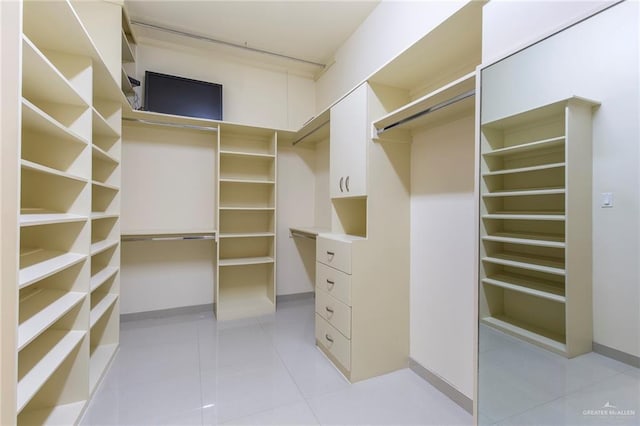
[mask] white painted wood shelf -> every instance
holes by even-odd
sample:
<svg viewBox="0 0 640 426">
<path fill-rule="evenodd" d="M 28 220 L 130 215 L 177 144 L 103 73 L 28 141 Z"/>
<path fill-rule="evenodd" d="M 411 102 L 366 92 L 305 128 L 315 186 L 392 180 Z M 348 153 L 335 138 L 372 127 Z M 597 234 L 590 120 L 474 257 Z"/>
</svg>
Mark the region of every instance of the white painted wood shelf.
<svg viewBox="0 0 640 426">
<path fill-rule="evenodd" d="M 483 323 L 567 357 L 573 357 L 590 351 L 592 342 L 591 259 L 591 231 L 591 115 L 595 102 L 575 97 L 535 109 L 481 124 L 481 184 L 480 311 Z"/>
<path fill-rule="evenodd" d="M 20 414 L 20 422 L 29 425 L 43 424 L 58 425 L 67 425 L 72 424 L 78 419 L 82 412 L 87 401 L 80 401 L 71 403 L 58 405 L 44 409 L 36 410 Z"/>
<path fill-rule="evenodd" d="M 39 134 L 48 135 L 53 139 L 85 145 L 89 144 L 87 140 L 59 122 L 27 99 L 22 98 L 22 118 L 23 128 Z"/>
<path fill-rule="evenodd" d="M 35 348 L 28 347 L 22 350 L 30 352 L 26 354 L 20 354 L 20 364 L 25 366 L 18 369 L 25 369 L 24 373 L 19 372 L 17 397 L 19 413 L 25 406 L 35 395 L 45 383 L 56 371 L 86 335 L 86 331 L 82 331 L 72 330 L 68 331 L 56 330 L 49 330 L 37 339 L 39 340 L 33 343 Z"/>
<path fill-rule="evenodd" d="M 115 266 L 107 266 L 95 274 L 91 276 L 90 289 L 90 293 L 96 290 L 106 282 L 118 272 L 119 268 Z"/>
<path fill-rule="evenodd" d="M 217 183 L 218 201 L 216 215 L 219 237 L 216 252 L 215 313 L 217 320 L 228 320 L 275 312 L 276 278 L 276 189 L 278 132 L 273 130 L 243 129 L 220 126 L 218 134 Z"/>
<path fill-rule="evenodd" d="M 25 287 L 83 261 L 87 258 L 87 255 L 79 253 L 72 253 L 52 250 L 36 249 L 22 249 L 20 257 L 19 288 Z"/>
<path fill-rule="evenodd" d="M 95 389 L 109 364 L 115 355 L 118 348 L 118 344 L 105 344 L 92 348 L 91 347 L 89 377 L 90 388 Z"/>
<path fill-rule="evenodd" d="M 118 298 L 118 294 L 105 294 L 97 304 L 91 309 L 90 318 L 90 329 L 94 327 L 97 322 L 101 320 L 109 308 L 115 303 Z M 95 297 L 97 295 L 94 293 L 91 297 Z"/>
<path fill-rule="evenodd" d="M 237 258 L 219 259 L 218 263 L 220 267 L 229 266 L 237 266 L 250 265 L 265 264 L 274 263 L 275 259 L 271 257 L 268 257 L 257 257 Z"/>
<path fill-rule="evenodd" d="M 46 212 L 39 210 L 22 210 L 20 216 L 19 221 L 21 227 L 36 226 L 41 225 L 65 223 L 81 222 L 89 220 L 86 216 L 68 213 L 56 213 Z"/>
<path fill-rule="evenodd" d="M 22 349 L 73 308 L 85 298 L 87 294 L 80 292 L 70 292 L 62 290 L 47 290 L 39 289 L 23 298 L 20 302 L 20 316 L 18 330 L 18 352 Z"/>
<path fill-rule="evenodd" d="M 91 248 L 90 253 L 92 256 L 100 253 L 118 245 L 119 241 L 116 239 L 105 239 L 107 240 L 102 240 L 91 244 Z"/>
</svg>

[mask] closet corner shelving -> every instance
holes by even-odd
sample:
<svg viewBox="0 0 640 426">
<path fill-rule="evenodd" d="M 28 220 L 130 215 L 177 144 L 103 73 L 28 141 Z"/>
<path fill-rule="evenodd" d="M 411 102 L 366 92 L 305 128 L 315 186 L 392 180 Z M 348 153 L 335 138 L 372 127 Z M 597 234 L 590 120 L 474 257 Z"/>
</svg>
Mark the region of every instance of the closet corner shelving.
<svg viewBox="0 0 640 426">
<path fill-rule="evenodd" d="M 219 232 L 218 256 L 215 295 L 215 313 L 218 320 L 226 320 L 275 312 L 276 285 L 275 281 L 276 243 L 276 187 L 277 165 L 277 131 L 228 125 L 221 125 L 218 137 L 218 203 L 217 221 Z"/>
<path fill-rule="evenodd" d="M 481 319 L 483 323 L 565 356 L 572 357 L 591 351 L 592 332 L 591 257 L 591 149 L 591 127 L 592 109 L 599 103 L 578 97 L 573 97 L 535 109 L 481 124 L 481 272 Z"/>
<path fill-rule="evenodd" d="M 77 421 L 97 381 L 90 382 L 89 378 L 101 376 L 118 344 L 118 309 L 104 310 L 97 327 L 91 320 L 94 315 L 94 290 L 108 292 L 112 307 L 117 303 L 119 258 L 115 253 L 107 263 L 109 268 L 95 270 L 96 257 L 108 250 L 118 253 L 119 215 L 120 102 L 119 88 L 91 35 L 92 23 L 81 21 L 94 7 L 120 14 L 120 6 L 101 2 L 82 6 L 66 1 L 59 2 L 23 2 L 22 65 L 22 101 L 20 106 L 22 118 L 19 234 L 20 238 L 20 257 L 17 287 L 19 292 L 17 335 L 17 404 L 15 411 L 17 424 L 73 424 Z M 94 362 L 95 348 L 113 347 L 108 357 L 98 365 Z"/>
</svg>

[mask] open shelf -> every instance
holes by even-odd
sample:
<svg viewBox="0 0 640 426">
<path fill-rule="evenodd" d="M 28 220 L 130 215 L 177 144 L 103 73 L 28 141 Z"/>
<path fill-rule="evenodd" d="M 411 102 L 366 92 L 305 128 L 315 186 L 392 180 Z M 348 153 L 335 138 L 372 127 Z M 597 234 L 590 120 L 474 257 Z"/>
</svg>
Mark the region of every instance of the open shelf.
<svg viewBox="0 0 640 426">
<path fill-rule="evenodd" d="M 268 237 L 273 237 L 276 235 L 272 232 L 247 232 L 245 233 L 221 233 L 219 234 L 219 238 L 223 239 L 224 238 L 245 238 Z"/>
<path fill-rule="evenodd" d="M 411 140 L 410 134 L 398 132 L 404 130 L 412 130 L 421 128 L 433 123 L 450 121 L 472 112 L 475 106 L 475 70 L 395 110 L 373 122 L 375 133 L 373 138 L 383 140 L 398 140 L 407 142 Z"/>
<path fill-rule="evenodd" d="M 92 109 L 92 131 L 94 135 L 102 136 L 109 138 L 119 138 L 120 136 L 118 130 L 113 128 L 98 110 L 94 106 Z"/>
<path fill-rule="evenodd" d="M 34 425 L 48 424 L 51 425 L 68 425 L 73 424 L 78 421 L 80 415 L 84 409 L 86 402 L 84 400 L 71 403 L 58 405 L 43 409 L 35 410 L 21 413 L 19 419 L 19 424 Z"/>
<path fill-rule="evenodd" d="M 330 108 L 328 108 L 319 114 L 309 119 L 293 136 L 292 144 L 295 145 L 299 144 L 310 145 L 329 139 L 330 133 Z"/>
<path fill-rule="evenodd" d="M 253 179 L 233 178 L 221 178 L 219 179 L 220 183 L 241 183 L 252 184 L 264 184 L 271 185 L 275 184 L 275 180 L 259 179 Z"/>
<path fill-rule="evenodd" d="M 558 275 L 565 275 L 564 262 L 557 259 L 546 256 L 534 255 L 529 254 L 525 255 L 517 253 L 503 252 L 505 253 L 497 253 L 483 257 L 481 261 L 507 266 L 516 267 L 524 269 Z"/>
<path fill-rule="evenodd" d="M 79 215 L 67 213 L 53 213 L 38 209 L 34 209 L 32 210 L 22 210 L 20 216 L 19 222 L 21 227 L 34 226 L 52 224 L 76 222 L 82 222 L 87 220 L 87 217 Z"/>
<path fill-rule="evenodd" d="M 88 140 L 62 124 L 27 99 L 22 98 L 22 117 L 23 129 L 27 129 L 47 136 L 51 139 L 64 141 L 86 145 L 88 144 Z"/>
<path fill-rule="evenodd" d="M 274 258 L 265 256 L 263 257 L 258 257 L 236 258 L 220 259 L 218 263 L 220 267 L 227 266 L 239 266 L 246 265 L 267 264 L 275 262 Z"/>
<path fill-rule="evenodd" d="M 113 219 L 118 218 L 120 214 L 114 213 L 95 212 L 91 212 L 91 220 L 92 220 Z"/>
<path fill-rule="evenodd" d="M 115 294 L 110 293 L 102 295 L 98 295 L 98 293 L 94 293 L 90 296 L 93 298 L 101 296 L 100 301 L 94 305 L 91 309 L 90 316 L 90 328 L 93 328 L 97 322 L 101 319 L 111 306 L 115 303 L 118 298 L 119 297 Z"/>
<path fill-rule="evenodd" d="M 275 158 L 275 154 L 267 154 L 261 153 L 247 152 L 232 150 L 220 150 L 220 157 L 233 157 L 248 158 L 267 159 L 271 159 Z"/>
<path fill-rule="evenodd" d="M 77 346 L 86 335 L 86 331 L 72 330 L 68 331 L 60 330 L 47 330 L 47 332 L 41 335 L 38 339 L 21 351 L 20 358 L 20 369 L 17 390 L 17 400 L 18 412 L 21 411 Z M 23 355 L 23 351 L 29 351 L 29 353 Z M 38 345 L 32 349 L 31 345 Z"/>
<path fill-rule="evenodd" d="M 58 251 L 39 249 L 22 249 L 20 255 L 19 288 L 22 288 L 70 267 L 85 260 L 88 255 L 77 253 L 70 253 Z"/>
<path fill-rule="evenodd" d="M 110 248 L 115 246 L 119 244 L 119 240 L 115 239 L 107 239 L 105 240 L 101 240 L 91 244 L 91 249 L 90 253 L 92 256 L 100 253 L 109 249 Z"/>
<path fill-rule="evenodd" d="M 489 214 L 483 214 L 482 217 L 484 219 L 503 220 L 525 220 L 558 221 L 565 221 L 566 218 L 565 214 L 561 214 L 558 212 L 527 212 L 529 213 L 521 212 L 496 212 Z"/>
<path fill-rule="evenodd" d="M 119 160 L 115 157 L 105 151 L 101 148 L 96 145 L 92 145 L 92 156 L 95 160 L 99 160 L 112 163 L 117 165 L 118 163 L 119 165 Z"/>
<path fill-rule="evenodd" d="M 567 164 L 564 162 L 558 162 L 560 163 L 543 164 L 536 166 L 523 167 L 508 169 L 502 169 L 494 171 L 482 173 L 483 177 L 492 176 L 499 176 L 509 174 L 526 173 L 530 172 L 547 170 L 560 168 L 564 168 Z"/>
<path fill-rule="evenodd" d="M 540 189 L 512 190 L 498 190 L 486 193 L 481 196 L 485 198 L 498 197 L 510 197 L 523 196 L 546 195 L 550 195 L 565 194 L 565 188 L 542 188 Z"/>
<path fill-rule="evenodd" d="M 108 266 L 91 276 L 90 288 L 90 292 L 94 291 L 105 283 L 118 272 L 119 268 L 115 266 Z"/>
<path fill-rule="evenodd" d="M 108 344 L 100 345 L 94 348 L 91 348 L 89 373 L 90 389 L 94 389 L 114 355 L 119 345 L 113 342 L 112 344 Z"/>
<path fill-rule="evenodd" d="M 65 172 L 46 166 L 22 159 L 21 162 L 21 168 L 24 170 L 28 170 L 34 172 L 40 173 L 54 177 L 60 177 L 71 180 L 85 183 L 88 182 L 88 179 L 72 174 Z"/>
<path fill-rule="evenodd" d="M 481 280 L 485 284 L 500 287 L 561 303 L 565 303 L 566 299 L 563 288 L 559 286 L 550 285 L 548 281 L 513 273 L 504 272 L 495 274 Z"/>
<path fill-rule="evenodd" d="M 565 137 L 563 136 L 556 137 L 522 144 L 497 149 L 483 153 L 483 156 L 487 157 L 496 156 L 502 156 L 535 151 L 562 146 L 565 142 Z"/>
<path fill-rule="evenodd" d="M 38 289 L 20 300 L 18 335 L 18 352 L 73 308 L 85 298 L 85 293 L 77 292 L 69 292 L 62 290 L 53 290 Z"/>
<path fill-rule="evenodd" d="M 121 35 L 121 48 L 122 62 L 128 63 L 135 62 L 135 59 L 133 51 L 130 45 L 124 30 L 122 30 Z"/>
<path fill-rule="evenodd" d="M 565 248 L 564 236 L 559 236 L 554 234 L 538 233 L 505 232 L 504 232 L 495 232 L 482 237 L 482 241 L 488 241 L 536 246 L 560 248 Z"/>
<path fill-rule="evenodd" d="M 480 279 L 481 283 L 480 308 L 484 323 L 552 351 L 570 357 L 589 352 L 592 346 L 591 253 L 590 240 L 583 237 L 591 232 L 591 187 L 591 123 L 592 107 L 598 103 L 574 97 L 541 107 L 481 124 L 480 140 L 481 166 L 481 213 Z"/>
<path fill-rule="evenodd" d="M 547 348 L 555 352 L 564 354 L 566 351 L 565 336 L 542 329 L 523 322 L 511 319 L 505 316 L 496 316 L 492 317 L 484 317 L 481 321 L 486 324 L 507 333 Z"/>
<path fill-rule="evenodd" d="M 22 67 L 23 73 L 23 96 L 30 100 L 36 99 L 76 106 L 84 107 L 88 107 L 87 100 L 82 97 L 70 83 L 35 45 L 31 41 L 27 36 L 23 35 L 23 63 Z"/>
<path fill-rule="evenodd" d="M 264 207 L 242 206 L 221 206 L 220 205 L 219 210 L 234 211 L 274 211 L 276 207 Z"/>
<path fill-rule="evenodd" d="M 120 188 L 114 185 L 108 184 L 107 184 L 93 180 L 92 183 L 93 186 L 112 191 L 119 191 Z"/>
</svg>

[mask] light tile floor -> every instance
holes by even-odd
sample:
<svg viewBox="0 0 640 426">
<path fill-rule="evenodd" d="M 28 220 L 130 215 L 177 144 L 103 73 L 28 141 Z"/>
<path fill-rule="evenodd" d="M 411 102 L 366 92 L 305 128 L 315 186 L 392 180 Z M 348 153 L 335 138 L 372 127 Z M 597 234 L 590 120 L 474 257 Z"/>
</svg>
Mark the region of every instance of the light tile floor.
<svg viewBox="0 0 640 426">
<path fill-rule="evenodd" d="M 570 360 L 482 325 L 479 338 L 479 425 L 531 425 L 544 426 L 567 425 L 640 425 L 640 370 L 595 353 L 589 353 Z"/>
<path fill-rule="evenodd" d="M 242 425 L 361 425 L 365 424 L 390 425 L 471 425 L 473 417 L 408 369 L 403 370 L 350 385 L 314 346 L 314 303 L 312 299 L 279 303 L 277 314 L 252 320 L 217 323 L 210 312 L 125 322 L 121 326 L 121 346 L 112 366 L 90 403 L 81 425 L 149 425 L 154 424 L 193 425 L 237 424 Z"/>
</svg>

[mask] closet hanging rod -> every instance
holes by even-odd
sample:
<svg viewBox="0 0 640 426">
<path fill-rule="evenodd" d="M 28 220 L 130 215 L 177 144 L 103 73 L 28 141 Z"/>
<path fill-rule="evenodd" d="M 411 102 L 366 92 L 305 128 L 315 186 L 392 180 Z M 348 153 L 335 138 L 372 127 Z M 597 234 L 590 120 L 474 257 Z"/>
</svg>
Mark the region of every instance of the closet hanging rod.
<svg viewBox="0 0 640 426">
<path fill-rule="evenodd" d="M 124 242 L 151 241 L 180 241 L 203 240 L 217 240 L 217 235 L 182 235 L 160 236 L 129 236 L 125 235 L 121 236 L 121 241 Z"/>
<path fill-rule="evenodd" d="M 323 127 L 328 124 L 330 120 L 327 120 L 322 123 L 305 134 L 294 141 L 292 144 L 294 146 L 306 138 L 315 133 Z"/>
<path fill-rule="evenodd" d="M 155 125 L 162 126 L 178 128 L 184 128 L 193 130 L 197 130 L 217 132 L 218 128 L 217 127 L 201 126 L 185 124 L 171 123 L 142 119 L 123 117 L 122 120 L 127 121 L 139 122 L 145 124 Z"/>
<path fill-rule="evenodd" d="M 398 126 L 414 120 L 421 117 L 439 110 L 444 108 L 475 95 L 475 89 L 473 89 L 468 91 L 444 101 L 434 105 L 400 120 L 396 122 L 386 126 L 380 129 L 376 129 L 377 135 L 379 135 Z"/>
</svg>

